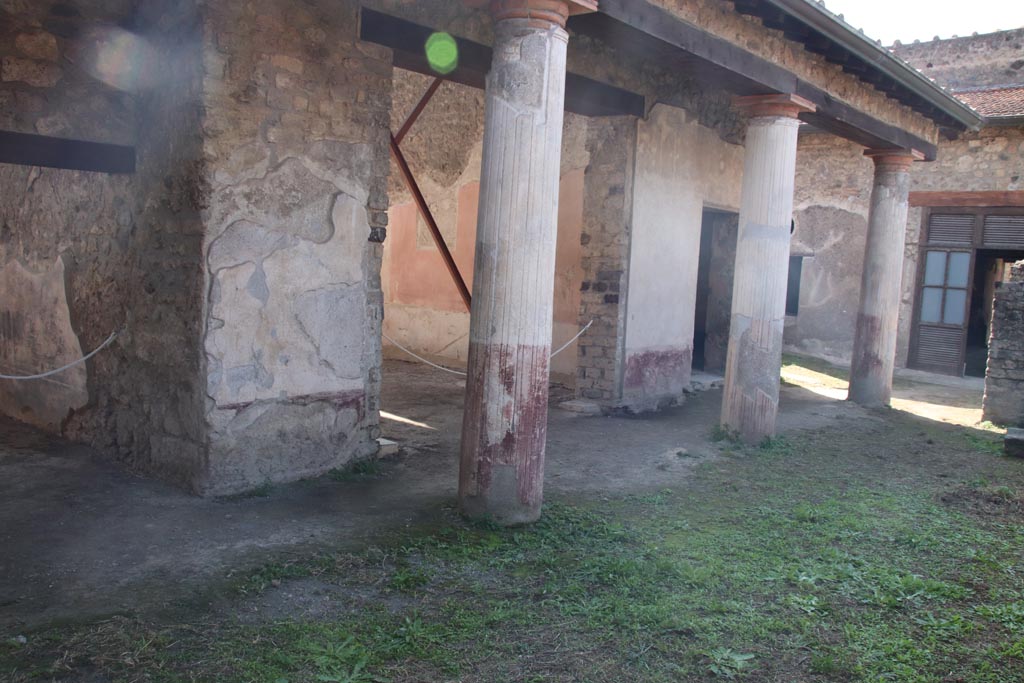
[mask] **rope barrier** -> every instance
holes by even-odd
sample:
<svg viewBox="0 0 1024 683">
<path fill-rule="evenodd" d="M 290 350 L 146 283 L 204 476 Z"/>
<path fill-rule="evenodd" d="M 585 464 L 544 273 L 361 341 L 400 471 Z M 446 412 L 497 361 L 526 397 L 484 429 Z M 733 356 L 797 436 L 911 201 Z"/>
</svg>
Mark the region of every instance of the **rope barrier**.
<svg viewBox="0 0 1024 683">
<path fill-rule="evenodd" d="M 434 368 L 453 374 L 465 377 L 467 373 L 442 366 L 428 360 L 406 348 L 390 337 L 382 332 L 382 337 L 404 352 L 416 359 Z M 594 324 L 595 320 L 592 320 L 584 327 L 571 339 L 551 354 L 551 358 L 553 358 L 565 350 L 580 337 Z"/>
<path fill-rule="evenodd" d="M 0 380 L 11 380 L 18 381 L 43 379 L 60 373 L 87 361 L 109 345 L 118 337 L 122 330 L 115 330 L 103 343 L 91 352 L 83 357 L 56 369 L 33 375 L 8 375 L 0 374 Z"/>
</svg>

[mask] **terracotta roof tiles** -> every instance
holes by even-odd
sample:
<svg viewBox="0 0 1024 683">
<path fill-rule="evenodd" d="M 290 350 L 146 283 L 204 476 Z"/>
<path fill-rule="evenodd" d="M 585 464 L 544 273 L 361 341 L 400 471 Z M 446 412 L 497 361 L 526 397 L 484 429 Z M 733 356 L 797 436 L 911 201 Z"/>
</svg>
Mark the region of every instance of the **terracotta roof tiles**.
<svg viewBox="0 0 1024 683">
<path fill-rule="evenodd" d="M 1011 117 L 1024 116 L 1024 86 L 1005 87 L 981 89 L 977 90 L 954 92 L 956 97 L 970 106 L 987 118 Z"/>
</svg>

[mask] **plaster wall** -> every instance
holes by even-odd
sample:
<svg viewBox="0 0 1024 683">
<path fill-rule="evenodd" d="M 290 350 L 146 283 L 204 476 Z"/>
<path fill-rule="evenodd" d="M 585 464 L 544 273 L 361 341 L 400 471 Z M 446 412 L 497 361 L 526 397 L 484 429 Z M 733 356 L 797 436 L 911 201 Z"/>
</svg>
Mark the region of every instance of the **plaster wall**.
<svg viewBox="0 0 1024 683">
<path fill-rule="evenodd" d="M 710 131 L 689 120 L 685 110 L 657 104 L 646 119 L 638 122 L 635 186 L 634 190 L 625 341 L 626 353 L 622 401 L 641 410 L 680 398 L 690 379 L 692 360 L 698 262 L 703 209 L 707 207 L 737 210 L 742 177 L 743 148 L 723 142 Z"/>
<path fill-rule="evenodd" d="M 415 353 L 452 367 L 464 367 L 468 353 L 469 314 L 396 167 L 392 167 L 390 195 L 393 199 L 382 270 L 385 307 L 384 333 Z M 401 146 L 468 288 L 472 286 L 483 128 L 483 91 L 447 82 L 437 92 Z M 587 118 L 567 113 L 564 126 L 554 295 L 553 348 L 558 349 L 578 332 L 581 282 L 580 243 L 583 208 L 583 169 L 588 161 L 585 145 Z M 397 130 L 432 81 L 430 77 L 396 69 L 392 128 Z M 576 374 L 576 342 L 552 360 L 552 374 L 560 381 L 571 384 Z M 408 359 L 406 354 L 385 339 L 384 353 L 389 357 Z"/>
<path fill-rule="evenodd" d="M 388 137 L 392 71 L 390 51 L 357 41 L 358 5 L 354 2 L 314 2 L 299 6 L 286 0 L 220 3 L 209 7 L 203 21 L 204 168 L 209 195 L 203 211 L 203 279 L 207 284 L 202 331 L 206 401 L 204 415 L 209 441 L 208 468 L 194 485 L 204 493 L 225 493 L 259 484 L 314 475 L 376 452 L 380 369 L 381 245 L 369 241 L 372 230 L 386 225 Z"/>
</svg>

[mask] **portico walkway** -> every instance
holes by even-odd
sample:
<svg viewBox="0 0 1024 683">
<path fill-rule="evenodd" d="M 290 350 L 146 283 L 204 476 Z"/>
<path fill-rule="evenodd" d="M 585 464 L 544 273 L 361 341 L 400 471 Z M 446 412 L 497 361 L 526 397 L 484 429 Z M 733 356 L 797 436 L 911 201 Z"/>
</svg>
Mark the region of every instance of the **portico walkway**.
<svg viewBox="0 0 1024 683">
<path fill-rule="evenodd" d="M 429 522 L 456 500 L 454 486 L 463 390 L 462 381 L 419 365 L 394 361 L 385 363 L 382 422 L 384 435 L 404 444 L 403 455 L 386 463 L 380 477 L 342 481 L 329 477 L 269 488 L 258 495 L 239 499 L 199 499 L 147 478 L 134 476 L 95 456 L 89 449 L 60 442 L 11 422 L 0 423 L 0 481 L 4 482 L 0 505 L 0 635 L 59 620 L 130 611 L 145 613 L 217 600 L 217 590 L 239 572 L 314 549 L 354 547 L 373 542 L 384 530 Z M 622 495 L 686 485 L 695 466 L 721 452 L 709 438 L 720 408 L 721 390 L 714 390 L 692 397 L 685 406 L 642 417 L 583 417 L 553 409 L 549 421 L 546 487 L 548 500 Z M 843 382 L 811 369 L 785 375 L 779 423 L 781 433 L 842 423 L 859 429 L 885 417 L 829 395 Z M 900 380 L 895 389 L 897 408 L 915 411 L 914 398 L 927 393 L 925 411 L 946 402 L 952 406 L 980 405 L 981 395 L 975 389 L 926 386 Z M 958 419 L 975 419 L 969 410 Z"/>
</svg>

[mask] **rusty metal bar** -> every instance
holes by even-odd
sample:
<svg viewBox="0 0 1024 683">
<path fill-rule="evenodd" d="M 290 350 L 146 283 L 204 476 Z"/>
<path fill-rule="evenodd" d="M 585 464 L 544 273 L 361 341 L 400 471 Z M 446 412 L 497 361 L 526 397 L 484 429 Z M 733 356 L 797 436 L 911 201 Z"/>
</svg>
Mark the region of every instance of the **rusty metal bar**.
<svg viewBox="0 0 1024 683">
<path fill-rule="evenodd" d="M 406 135 L 418 118 L 440 86 L 443 82 L 443 78 L 435 78 L 425 93 L 409 115 L 399 130 L 394 136 L 394 140 L 396 144 L 400 145 Z"/>
<path fill-rule="evenodd" d="M 391 135 L 390 150 L 407 186 L 412 194 L 420 214 L 426 223 L 449 272 L 458 289 L 468 312 L 471 307 L 471 295 L 447 245 L 405 158 L 398 146 L 395 136 Z"/>
</svg>

